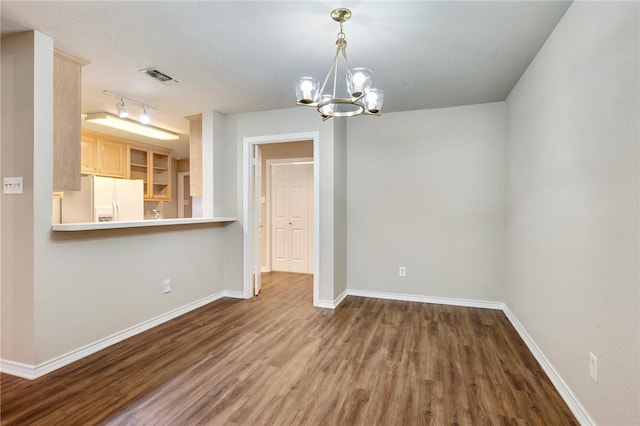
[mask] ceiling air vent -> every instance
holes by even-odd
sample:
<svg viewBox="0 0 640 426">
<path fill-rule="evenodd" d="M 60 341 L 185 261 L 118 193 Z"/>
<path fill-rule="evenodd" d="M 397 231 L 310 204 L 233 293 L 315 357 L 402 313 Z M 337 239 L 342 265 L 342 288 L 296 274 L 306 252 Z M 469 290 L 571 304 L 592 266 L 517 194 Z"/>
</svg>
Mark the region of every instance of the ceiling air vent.
<svg viewBox="0 0 640 426">
<path fill-rule="evenodd" d="M 150 67 L 139 70 L 142 73 L 162 83 L 167 84 L 174 83 L 179 83 L 179 80 L 169 75 L 166 71 L 162 70 L 157 67 Z"/>
</svg>

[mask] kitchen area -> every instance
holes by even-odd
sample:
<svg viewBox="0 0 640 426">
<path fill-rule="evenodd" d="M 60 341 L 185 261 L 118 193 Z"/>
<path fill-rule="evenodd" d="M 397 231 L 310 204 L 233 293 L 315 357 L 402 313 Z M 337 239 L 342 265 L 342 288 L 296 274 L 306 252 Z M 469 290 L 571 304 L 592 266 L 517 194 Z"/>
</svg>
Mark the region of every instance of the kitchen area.
<svg viewBox="0 0 640 426">
<path fill-rule="evenodd" d="M 200 180 L 192 172 L 189 158 L 191 152 L 198 152 L 192 145 L 200 144 L 201 124 L 199 116 L 181 117 L 181 121 L 189 123 L 190 133 L 170 131 L 150 124 L 150 117 L 156 108 L 147 104 L 107 90 L 101 90 L 108 102 L 103 112 L 83 111 L 83 69 L 89 62 L 55 48 L 54 61 L 54 181 L 52 199 L 52 222 L 54 226 L 64 224 L 145 221 L 193 217 L 193 196 L 198 187 L 190 187 L 190 179 Z"/>
<path fill-rule="evenodd" d="M 69 223 L 150 220 L 191 217 L 191 207 L 192 203 L 188 188 L 189 160 L 173 158 L 171 150 L 133 140 L 85 129 L 81 129 L 81 187 L 79 191 L 58 191 L 53 193 L 53 224 Z M 185 195 L 178 201 L 178 192 Z M 181 202 L 181 209 L 177 206 Z"/>
</svg>

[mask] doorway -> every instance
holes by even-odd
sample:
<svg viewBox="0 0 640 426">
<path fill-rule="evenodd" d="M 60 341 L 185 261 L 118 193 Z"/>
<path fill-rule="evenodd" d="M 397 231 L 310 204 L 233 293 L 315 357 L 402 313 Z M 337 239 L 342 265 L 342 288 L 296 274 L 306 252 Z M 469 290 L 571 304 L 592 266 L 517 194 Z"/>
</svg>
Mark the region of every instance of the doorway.
<svg viewBox="0 0 640 426">
<path fill-rule="evenodd" d="M 192 218 L 192 198 L 190 195 L 190 172 L 178 172 L 178 201 L 177 205 L 178 209 L 178 218 Z"/>
<path fill-rule="evenodd" d="M 243 149 L 243 226 L 244 242 L 243 265 L 243 297 L 252 298 L 260 288 L 260 274 L 262 270 L 262 251 L 261 244 L 264 233 L 264 225 L 262 208 L 267 196 L 262 193 L 261 170 L 262 166 L 261 147 L 273 144 L 284 144 L 305 141 L 311 141 L 313 148 L 313 203 L 312 226 L 313 252 L 311 256 L 313 279 L 313 305 L 318 307 L 319 295 L 319 255 L 320 249 L 319 236 L 319 213 L 320 209 L 319 190 L 319 132 L 314 132 L 294 134 L 244 138 Z"/>
<path fill-rule="evenodd" d="M 263 270 L 270 271 L 305 273 L 313 273 L 313 158 L 266 159 L 266 215 L 265 256 L 263 256 Z"/>
</svg>

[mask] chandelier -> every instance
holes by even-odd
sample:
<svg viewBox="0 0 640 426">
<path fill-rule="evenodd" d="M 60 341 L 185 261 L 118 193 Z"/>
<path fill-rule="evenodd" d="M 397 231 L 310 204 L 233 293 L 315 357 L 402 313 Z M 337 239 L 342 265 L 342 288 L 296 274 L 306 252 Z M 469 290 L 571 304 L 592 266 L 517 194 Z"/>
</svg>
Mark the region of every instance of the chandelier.
<svg viewBox="0 0 640 426">
<path fill-rule="evenodd" d="M 349 117 L 361 114 L 380 115 L 384 94 L 382 90 L 372 88 L 372 71 L 365 68 L 357 68 L 351 69 L 348 62 L 346 51 L 347 42 L 343 30 L 343 24 L 351 18 L 351 10 L 344 8 L 339 8 L 331 11 L 331 18 L 340 24 L 340 31 L 337 35 L 336 46 L 336 52 L 329 70 L 321 87 L 318 80 L 312 77 L 301 77 L 296 82 L 297 105 L 316 107 L 323 120 L 333 117 Z M 338 58 L 342 55 L 345 70 L 346 90 L 344 97 L 336 97 L 338 78 Z M 329 93 L 325 93 L 325 87 L 333 74 L 333 90 Z"/>
</svg>

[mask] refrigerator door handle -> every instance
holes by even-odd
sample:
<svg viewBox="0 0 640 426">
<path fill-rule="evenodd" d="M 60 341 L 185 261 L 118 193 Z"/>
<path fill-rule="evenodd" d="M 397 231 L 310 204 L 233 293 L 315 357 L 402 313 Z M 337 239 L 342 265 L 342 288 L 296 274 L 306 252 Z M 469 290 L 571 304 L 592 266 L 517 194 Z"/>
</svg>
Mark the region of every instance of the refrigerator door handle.
<svg viewBox="0 0 640 426">
<path fill-rule="evenodd" d="M 118 222 L 120 214 L 119 209 L 119 205 L 117 200 L 113 200 L 112 202 L 113 204 L 114 216 L 114 220 Z"/>
</svg>

